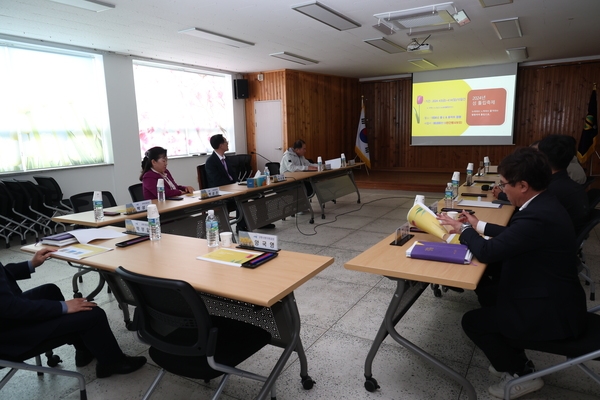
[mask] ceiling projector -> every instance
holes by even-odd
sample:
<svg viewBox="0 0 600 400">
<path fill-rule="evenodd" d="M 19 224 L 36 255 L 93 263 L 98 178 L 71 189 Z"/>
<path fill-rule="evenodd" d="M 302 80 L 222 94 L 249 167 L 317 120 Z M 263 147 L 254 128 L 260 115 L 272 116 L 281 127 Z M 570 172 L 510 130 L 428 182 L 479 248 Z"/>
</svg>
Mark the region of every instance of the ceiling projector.
<svg viewBox="0 0 600 400">
<path fill-rule="evenodd" d="M 430 53 L 433 51 L 433 47 L 428 44 L 424 44 L 412 43 L 407 46 L 407 52 L 420 53 Z"/>
</svg>

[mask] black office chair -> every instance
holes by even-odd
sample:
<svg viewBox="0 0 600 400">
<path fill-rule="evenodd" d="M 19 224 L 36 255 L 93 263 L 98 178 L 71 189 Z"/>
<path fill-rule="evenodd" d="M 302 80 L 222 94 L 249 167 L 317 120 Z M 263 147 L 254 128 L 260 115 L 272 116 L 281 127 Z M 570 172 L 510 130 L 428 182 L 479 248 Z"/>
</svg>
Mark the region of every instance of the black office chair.
<svg viewBox="0 0 600 400">
<path fill-rule="evenodd" d="M 26 219 L 16 212 L 15 203 L 22 205 L 22 201 L 15 199 L 11 192 L 6 187 L 1 181 L 0 183 L 0 230 L 6 241 L 6 248 L 10 247 L 10 238 L 13 234 L 18 235 L 21 239 L 21 244 L 25 244 L 27 242 L 26 235 L 28 233 L 32 233 L 36 236 L 36 240 L 40 237 L 37 231 L 31 227 Z"/>
<path fill-rule="evenodd" d="M 145 200 L 143 196 L 143 187 L 142 183 L 132 185 L 127 188 L 129 192 L 133 202 L 137 202 Z"/>
<path fill-rule="evenodd" d="M 72 208 L 70 203 L 68 199 L 63 199 L 63 193 L 60 186 L 56 180 L 52 177 L 44 176 L 33 176 L 33 177 L 39 186 L 45 189 L 50 204 L 54 207 L 61 209 L 63 209 L 68 212 L 72 212 Z"/>
<path fill-rule="evenodd" d="M 590 285 L 590 300 L 595 301 L 595 283 L 591 276 L 590 268 L 586 265 L 583 250 L 584 243 L 588 238 L 590 233 L 600 222 L 600 209 L 592 209 L 587 223 L 581 232 L 580 231 L 577 237 L 577 244 L 579 263 L 578 267 L 579 275 L 586 283 L 586 285 Z"/>
<path fill-rule="evenodd" d="M 208 188 L 208 178 L 205 169 L 205 164 L 202 164 L 197 166 L 197 176 L 199 187 L 199 189 L 204 189 Z"/>
<path fill-rule="evenodd" d="M 73 342 L 73 337 L 68 335 L 48 340 L 43 342 L 31 350 L 17 356 L 8 356 L 0 353 L 0 369 L 5 368 L 10 368 L 10 370 L 3 378 L 0 382 L 0 391 L 15 374 L 19 370 L 37 371 L 39 377 L 45 373 L 76 378 L 79 380 L 80 400 L 87 400 L 85 379 L 83 375 L 77 372 L 65 370 L 58 368 L 52 368 L 62 361 L 57 355 L 53 355 L 52 350 L 65 344 L 69 344 Z M 41 354 L 47 354 L 49 367 L 45 367 L 41 365 Z M 25 363 L 25 361 L 35 357 L 36 361 L 35 365 Z"/>
<path fill-rule="evenodd" d="M 231 374 L 265 382 L 266 378 L 234 367 L 248 358 L 270 343 L 271 335 L 261 328 L 242 322 L 222 317 L 210 316 L 203 301 L 191 285 L 183 281 L 156 278 L 138 274 L 119 267 L 116 272 L 129 288 L 137 304 L 133 325 L 140 339 L 150 345 L 149 354 L 152 359 L 161 369 L 143 398 L 149 398 L 166 371 L 189 378 L 209 380 L 224 375 L 212 399 L 218 398 Z M 274 388 L 270 394 L 275 397 Z"/>
<path fill-rule="evenodd" d="M 93 210 L 93 197 L 94 191 L 90 192 L 85 192 L 74 195 L 70 197 L 70 201 L 74 212 L 76 213 Z M 107 191 L 102 191 L 103 203 L 103 208 L 118 206 L 115 199 L 111 192 Z"/>
<path fill-rule="evenodd" d="M 279 174 L 280 168 L 280 163 L 278 162 L 269 162 L 264 165 L 268 168 L 270 175 L 275 175 Z"/>
<path fill-rule="evenodd" d="M 93 198 L 94 192 L 83 192 L 70 197 L 70 201 L 74 211 L 76 213 L 93 210 Z M 80 265 L 75 265 L 70 262 L 67 263 L 72 266 L 80 270 L 73 276 L 72 285 L 75 299 L 83 296 L 78 289 L 78 281 L 83 283 L 83 275 L 96 270 Z M 102 191 L 103 203 L 103 207 L 113 207 L 118 205 L 111 192 L 107 191 Z M 85 298 L 91 301 L 100 291 L 104 285 L 105 280 L 100 273 L 98 286 Z M 109 294 L 111 292 L 110 285 L 108 289 Z M 76 226 L 76 228 L 81 228 L 80 226 Z"/>
<path fill-rule="evenodd" d="M 228 155 L 227 158 L 235 174 L 238 175 L 232 177 L 238 181 L 244 180 L 250 176 L 252 172 L 252 167 L 251 163 L 252 157 L 250 154 L 237 154 L 233 155 Z"/>
<path fill-rule="evenodd" d="M 509 381 L 505 387 L 505 391 L 504 398 L 508 400 L 511 388 L 524 382 L 560 371 L 573 366 L 577 366 L 595 381 L 600 384 L 600 376 L 583 363 L 588 361 L 600 359 L 600 315 L 594 313 L 600 310 L 600 305 L 588 311 L 588 316 L 587 327 L 584 333 L 575 339 L 567 340 L 530 342 L 509 340 L 515 347 L 559 355 L 566 356 L 566 361 L 558 364 Z"/>
</svg>

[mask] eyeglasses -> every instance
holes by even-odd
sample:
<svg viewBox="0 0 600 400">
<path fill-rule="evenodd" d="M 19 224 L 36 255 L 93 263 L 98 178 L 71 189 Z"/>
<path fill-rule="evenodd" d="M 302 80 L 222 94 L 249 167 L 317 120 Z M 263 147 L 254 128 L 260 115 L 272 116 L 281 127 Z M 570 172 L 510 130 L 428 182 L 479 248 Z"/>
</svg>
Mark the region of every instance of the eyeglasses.
<svg viewBox="0 0 600 400">
<path fill-rule="evenodd" d="M 502 190 L 504 190 L 505 186 L 511 184 L 511 182 L 507 182 L 503 183 L 504 182 L 499 182 L 497 186 Z"/>
</svg>

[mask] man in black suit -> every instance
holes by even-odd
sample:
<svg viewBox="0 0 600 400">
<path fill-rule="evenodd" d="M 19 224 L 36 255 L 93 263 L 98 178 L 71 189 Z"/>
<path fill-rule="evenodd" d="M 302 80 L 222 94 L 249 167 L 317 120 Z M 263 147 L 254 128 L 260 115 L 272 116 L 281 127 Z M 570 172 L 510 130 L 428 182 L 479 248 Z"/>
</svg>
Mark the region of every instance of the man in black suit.
<svg viewBox="0 0 600 400">
<path fill-rule="evenodd" d="M 443 224 L 452 226 L 454 234 L 460 232 L 460 242 L 467 245 L 480 262 L 501 264 L 498 278 L 497 301 L 494 305 L 470 311 L 463 316 L 462 325 L 465 332 L 486 355 L 491 363 L 490 372 L 502 377 L 501 383 L 489 387 L 490 394 L 503 399 L 504 386 L 510 379 L 533 372 L 535 367 L 525 354 L 525 342 L 567 339 L 576 337 L 585 329 L 586 311 L 585 295 L 578 278 L 575 260 L 575 233 L 568 214 L 555 197 L 546 190 L 551 178 L 551 172 L 546 156 L 533 148 L 521 148 L 505 158 L 499 165 L 500 183 L 512 204 L 519 208 L 506 227 L 484 222 L 467 213 L 463 213 L 459 222 L 440 215 Z M 541 388 L 544 382 L 538 378 L 513 388 L 510 398 L 516 398 Z M 480 233 L 493 237 L 487 241 Z"/>
<path fill-rule="evenodd" d="M 234 167 L 230 164 L 224 153 L 229 150 L 227 139 L 221 134 L 211 136 L 210 141 L 211 146 L 214 150 L 212 154 L 206 159 L 205 168 L 209 187 L 217 187 L 236 183 L 237 172 Z M 248 230 L 242 217 L 242 220 L 238 223 L 237 230 Z M 228 211 L 236 209 L 235 201 L 227 201 Z M 259 229 L 271 229 L 275 228 L 275 224 L 268 224 Z"/>
<path fill-rule="evenodd" d="M 17 356 L 31 349 L 46 340 L 71 334 L 76 338 L 73 344 L 76 349 L 76 366 L 80 367 L 88 364 L 97 357 L 96 374 L 98 378 L 103 378 L 116 374 L 128 374 L 142 367 L 146 362 L 146 357 L 130 357 L 123 354 L 111 330 L 105 312 L 94 303 L 82 298 L 77 298 L 65 301 L 60 289 L 55 284 L 46 284 L 24 292 L 18 287 L 17 280 L 30 278 L 36 267 L 40 266 L 54 251 L 46 248 L 38 251 L 29 262 L 13 263 L 3 266 L 0 262 L 0 353 L 6 356 Z"/>
<path fill-rule="evenodd" d="M 559 201 L 567 211 L 572 221 L 577 235 L 584 228 L 588 220 L 590 210 L 587 195 L 583 186 L 577 183 L 569 177 L 567 169 L 572 159 L 575 155 L 576 150 L 571 136 L 563 135 L 548 135 L 541 140 L 538 145 L 538 150 L 547 156 L 552 172 L 552 177 L 547 190 L 558 198 Z"/>
</svg>

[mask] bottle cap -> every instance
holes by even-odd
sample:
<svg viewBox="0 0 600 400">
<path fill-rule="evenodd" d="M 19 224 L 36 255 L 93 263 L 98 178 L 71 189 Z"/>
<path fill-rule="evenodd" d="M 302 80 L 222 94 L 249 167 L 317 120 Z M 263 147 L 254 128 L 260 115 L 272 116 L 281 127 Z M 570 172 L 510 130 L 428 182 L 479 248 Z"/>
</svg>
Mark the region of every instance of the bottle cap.
<svg viewBox="0 0 600 400">
<path fill-rule="evenodd" d="M 468 163 L 467 168 L 467 170 L 471 170 L 472 171 L 474 167 L 473 164 L 474 163 Z"/>
<path fill-rule="evenodd" d="M 345 158 L 345 154 L 343 153 L 341 153 L 341 158 Z"/>
<path fill-rule="evenodd" d="M 484 163 L 489 163 L 490 161 L 488 156 L 485 156 L 484 159 Z"/>
<path fill-rule="evenodd" d="M 210 215 L 214 215 L 214 211 L 215 210 L 211 209 L 207 211 L 207 214 Z"/>
<path fill-rule="evenodd" d="M 101 201 L 103 200 L 102 196 L 102 192 L 100 191 L 94 191 L 93 198 L 92 200 L 95 202 L 97 201 Z"/>
<path fill-rule="evenodd" d="M 147 207 L 147 218 L 157 218 L 159 217 L 159 213 L 156 205 L 154 204 L 149 204 Z"/>
<path fill-rule="evenodd" d="M 318 162 L 322 162 L 322 157 L 320 156 L 318 156 L 317 160 Z"/>
<path fill-rule="evenodd" d="M 460 179 L 460 172 L 456 171 L 453 173 L 452 180 L 457 181 L 461 180 Z"/>
<path fill-rule="evenodd" d="M 157 187 L 164 187 L 164 179 L 161 178 L 157 180 Z"/>
</svg>

